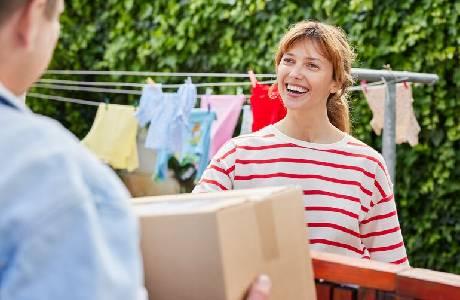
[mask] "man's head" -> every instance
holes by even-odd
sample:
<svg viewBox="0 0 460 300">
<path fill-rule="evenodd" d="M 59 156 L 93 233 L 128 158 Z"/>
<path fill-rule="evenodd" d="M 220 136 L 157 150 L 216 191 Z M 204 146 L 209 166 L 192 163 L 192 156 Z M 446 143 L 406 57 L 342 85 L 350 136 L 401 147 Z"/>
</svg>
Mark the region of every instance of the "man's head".
<svg viewBox="0 0 460 300">
<path fill-rule="evenodd" d="M 0 0 L 0 82 L 17 95 L 24 93 L 42 74 L 46 69 L 52 56 L 60 31 L 59 17 L 63 10 L 64 0 Z"/>
</svg>

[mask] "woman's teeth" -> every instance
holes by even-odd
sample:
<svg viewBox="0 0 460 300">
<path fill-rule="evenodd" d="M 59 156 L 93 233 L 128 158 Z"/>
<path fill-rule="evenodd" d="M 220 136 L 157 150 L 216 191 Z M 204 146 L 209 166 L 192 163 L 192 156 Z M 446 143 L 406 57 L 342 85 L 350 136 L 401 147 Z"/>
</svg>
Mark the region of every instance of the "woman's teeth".
<svg viewBox="0 0 460 300">
<path fill-rule="evenodd" d="M 299 94 L 303 94 L 309 91 L 305 88 L 304 87 L 288 84 L 286 86 L 287 91 L 290 92 Z"/>
</svg>

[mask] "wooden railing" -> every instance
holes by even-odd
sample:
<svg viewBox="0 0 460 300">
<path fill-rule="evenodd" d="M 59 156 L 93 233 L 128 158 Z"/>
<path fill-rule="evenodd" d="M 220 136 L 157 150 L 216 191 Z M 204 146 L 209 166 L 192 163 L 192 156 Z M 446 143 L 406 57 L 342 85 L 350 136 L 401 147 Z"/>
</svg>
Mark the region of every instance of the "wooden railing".
<svg viewBox="0 0 460 300">
<path fill-rule="evenodd" d="M 334 254 L 322 253 L 312 251 L 313 268 L 315 275 L 318 300 L 352 300 L 356 299 L 369 300 L 380 300 L 446 299 L 460 299 L 460 276 L 458 275 L 417 268 L 411 268 L 379 262 L 350 258 Z"/>
</svg>

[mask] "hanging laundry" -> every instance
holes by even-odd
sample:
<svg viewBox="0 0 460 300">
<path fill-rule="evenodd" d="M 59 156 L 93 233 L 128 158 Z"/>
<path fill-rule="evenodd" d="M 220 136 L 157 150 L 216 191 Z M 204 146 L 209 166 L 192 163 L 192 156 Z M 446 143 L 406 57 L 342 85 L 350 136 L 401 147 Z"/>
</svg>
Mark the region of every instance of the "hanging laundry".
<svg viewBox="0 0 460 300">
<path fill-rule="evenodd" d="M 181 155 L 183 153 L 185 144 L 184 143 L 185 138 L 187 137 L 191 127 L 190 119 L 190 115 L 192 110 L 195 106 L 197 98 L 197 93 L 195 85 L 191 83 L 190 79 L 188 79 L 185 84 L 181 85 L 177 93 L 176 93 L 179 100 L 179 105 L 175 107 L 176 112 L 172 121 L 171 128 L 171 134 L 170 138 L 171 144 L 171 149 Z"/>
<path fill-rule="evenodd" d="M 208 108 L 216 113 L 218 119 L 212 124 L 211 131 L 211 138 L 210 157 L 213 157 L 223 144 L 232 138 L 245 98 L 245 95 L 207 95 L 202 97 L 201 104 L 201 108 L 206 110 Z"/>
<path fill-rule="evenodd" d="M 157 150 L 157 155 L 155 167 L 153 174 L 156 178 L 162 180 L 166 178 L 168 173 L 168 159 L 174 152 L 181 156 L 184 150 L 184 141 L 190 129 L 189 117 L 191 109 L 194 107 L 196 100 L 196 86 L 187 80 L 186 83 L 181 85 L 176 93 L 162 93 L 161 84 L 149 84 L 144 87 L 139 106 L 136 115 L 141 126 L 145 126 L 149 124 L 145 145 L 148 148 Z"/>
<path fill-rule="evenodd" d="M 145 86 L 141 97 L 139 107 L 136 113 L 136 116 L 141 126 L 145 126 L 150 123 L 149 129 L 146 140 L 145 147 L 153 149 L 169 149 L 173 152 L 181 152 L 183 147 L 183 141 L 189 129 L 189 117 L 191 109 L 194 107 L 196 100 L 196 87 L 192 83 L 188 82 L 180 86 L 176 93 L 163 93 L 161 84 L 150 84 Z"/>
<path fill-rule="evenodd" d="M 273 87 L 273 91 L 270 91 L 270 86 L 257 83 L 256 82 L 252 89 L 252 93 L 250 99 L 253 114 L 253 118 L 252 131 L 254 132 L 264 127 L 275 123 L 284 118 L 286 114 L 286 109 L 283 104 L 282 100 L 277 90 L 277 86 Z"/>
<path fill-rule="evenodd" d="M 253 117 L 250 105 L 243 105 L 243 109 L 240 133 L 240 135 L 248 134 L 252 132 Z"/>
<path fill-rule="evenodd" d="M 209 163 L 209 153 L 211 138 L 211 128 L 212 124 L 216 118 L 216 112 L 199 109 L 193 109 L 189 119 L 192 126 L 188 136 L 186 139 L 186 146 L 183 157 L 180 161 L 180 165 L 191 164 L 196 168 L 195 178 L 199 179 Z"/>
<path fill-rule="evenodd" d="M 132 106 L 109 104 L 100 104 L 98 108 L 94 122 L 87 136 L 81 142 L 98 156 L 102 160 L 116 169 L 122 169 L 133 170 L 138 167 L 138 157 L 136 143 L 136 137 L 138 125 L 136 118 L 134 116 L 135 108 Z"/>
<path fill-rule="evenodd" d="M 418 135 L 420 131 L 420 127 L 416 119 L 413 108 L 413 101 L 411 85 L 408 83 L 398 83 L 396 86 L 396 143 L 399 144 L 407 142 L 412 146 L 418 144 Z M 373 115 L 371 122 L 371 126 L 376 134 L 380 135 L 384 124 L 384 116 L 386 89 L 385 84 L 380 86 L 368 86 L 364 91 L 365 96 Z"/>
</svg>

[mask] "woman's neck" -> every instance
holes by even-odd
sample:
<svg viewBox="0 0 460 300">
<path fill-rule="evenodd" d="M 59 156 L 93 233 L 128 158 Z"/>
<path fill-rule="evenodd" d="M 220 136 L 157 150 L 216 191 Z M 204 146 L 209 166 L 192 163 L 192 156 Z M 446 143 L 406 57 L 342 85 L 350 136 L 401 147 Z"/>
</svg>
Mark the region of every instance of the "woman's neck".
<svg viewBox="0 0 460 300">
<path fill-rule="evenodd" d="M 334 143 L 340 141 L 346 134 L 331 124 L 326 111 L 325 114 L 317 114 L 306 115 L 305 112 L 288 111 L 286 117 L 274 125 L 276 128 L 286 135 L 299 140 L 315 143 L 325 144 Z"/>
</svg>

